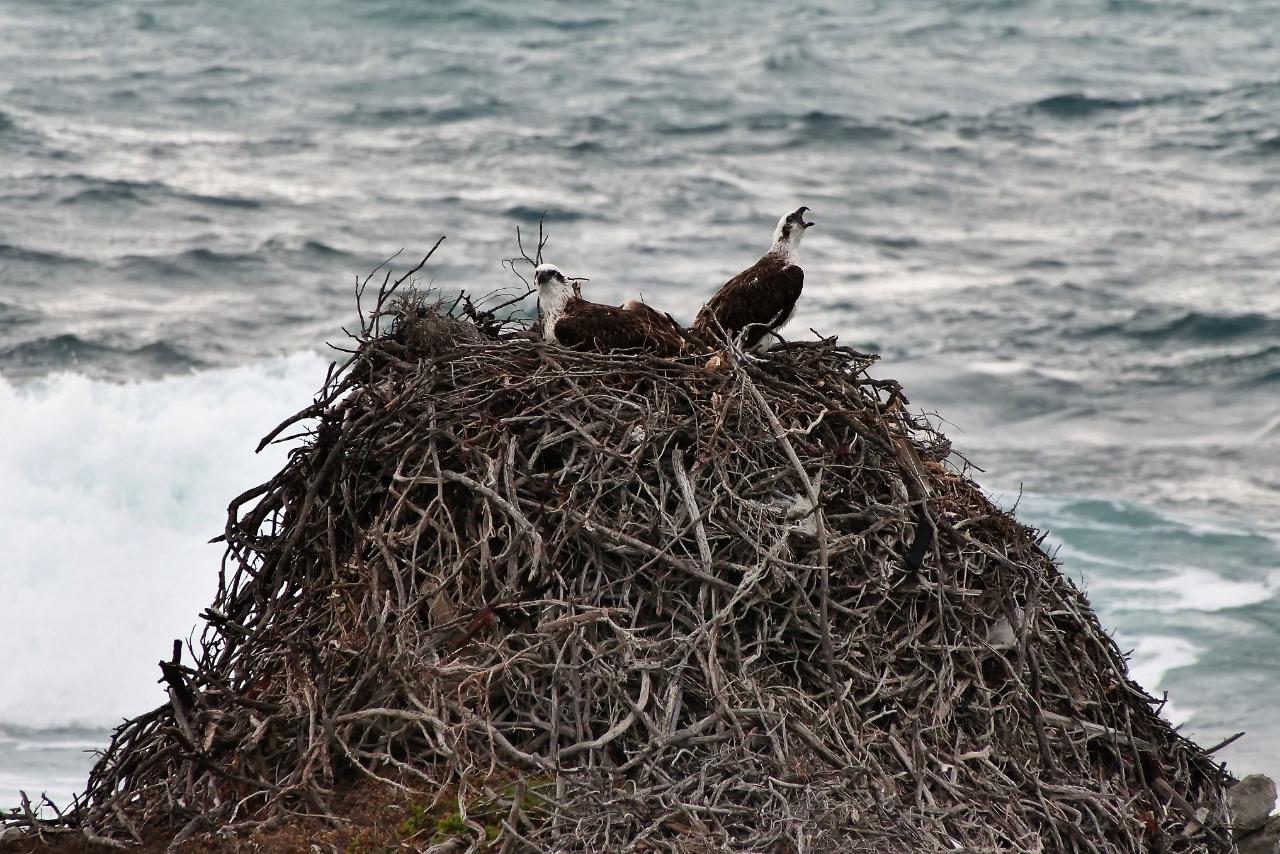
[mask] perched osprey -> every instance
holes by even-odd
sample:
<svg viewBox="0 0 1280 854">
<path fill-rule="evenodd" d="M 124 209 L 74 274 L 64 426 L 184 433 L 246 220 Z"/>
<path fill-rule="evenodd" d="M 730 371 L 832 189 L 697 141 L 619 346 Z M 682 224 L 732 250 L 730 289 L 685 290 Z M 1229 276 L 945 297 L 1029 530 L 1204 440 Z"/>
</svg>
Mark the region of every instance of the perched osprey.
<svg viewBox="0 0 1280 854">
<path fill-rule="evenodd" d="M 814 223 L 805 221 L 804 216 L 809 209 L 803 206 L 779 219 L 772 247 L 753 265 L 728 281 L 701 309 L 694 322 L 693 330 L 704 333 L 717 333 L 717 323 L 729 337 L 735 338 L 746 328 L 743 344 L 748 348 L 763 351 L 771 349 L 777 337 L 769 333 L 778 331 L 789 321 L 802 290 L 803 272 L 796 262 L 796 251 L 806 231 Z"/>
<path fill-rule="evenodd" d="M 638 301 L 630 300 L 621 307 L 588 302 L 582 299 L 575 287 L 555 265 L 543 264 L 535 269 L 535 282 L 538 288 L 543 338 L 571 348 L 592 350 L 639 349 L 651 351 L 664 356 L 675 356 L 682 350 L 683 340 L 679 328 L 671 318 Z"/>
</svg>

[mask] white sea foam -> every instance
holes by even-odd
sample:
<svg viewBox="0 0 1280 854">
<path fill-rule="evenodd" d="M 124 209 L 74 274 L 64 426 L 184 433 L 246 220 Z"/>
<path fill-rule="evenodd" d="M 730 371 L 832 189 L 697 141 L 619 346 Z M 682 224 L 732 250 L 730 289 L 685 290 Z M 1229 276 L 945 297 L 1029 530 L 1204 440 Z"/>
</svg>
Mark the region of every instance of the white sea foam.
<svg viewBox="0 0 1280 854">
<path fill-rule="evenodd" d="M 206 542 L 220 532 L 228 499 L 277 472 L 285 455 L 281 445 L 253 454 L 257 439 L 285 416 L 307 404 L 324 375 L 325 361 L 309 352 L 235 369 L 210 371 L 145 383 L 111 384 L 65 374 L 17 387 L 0 378 L 3 438 L 0 453 L 0 648 L 5 649 L 5 666 L 0 669 L 0 722 L 36 729 L 70 725 L 103 726 L 162 702 L 156 662 L 167 655 L 173 638 L 187 637 L 214 590 L 220 547 Z"/>
<path fill-rule="evenodd" d="M 1110 579 L 1096 581 L 1093 586 L 1095 590 L 1120 591 L 1134 591 L 1140 595 L 1135 602 L 1120 601 L 1120 607 L 1163 612 L 1191 611 L 1214 612 L 1262 603 L 1272 598 L 1280 588 L 1280 572 L 1273 572 L 1263 578 L 1244 580 L 1230 580 L 1206 569 L 1186 567 L 1173 569 L 1171 574 L 1158 579 L 1134 579 L 1130 580 Z"/>
<path fill-rule="evenodd" d="M 1153 635 L 1136 638 L 1133 642 L 1133 650 L 1130 660 L 1130 675 L 1153 696 L 1159 696 L 1159 688 L 1166 675 L 1172 670 L 1193 665 L 1199 660 L 1204 651 L 1186 638 Z M 1167 703 L 1162 712 L 1165 718 L 1176 724 L 1186 723 L 1194 714 L 1194 710 L 1174 707 L 1173 703 Z"/>
</svg>

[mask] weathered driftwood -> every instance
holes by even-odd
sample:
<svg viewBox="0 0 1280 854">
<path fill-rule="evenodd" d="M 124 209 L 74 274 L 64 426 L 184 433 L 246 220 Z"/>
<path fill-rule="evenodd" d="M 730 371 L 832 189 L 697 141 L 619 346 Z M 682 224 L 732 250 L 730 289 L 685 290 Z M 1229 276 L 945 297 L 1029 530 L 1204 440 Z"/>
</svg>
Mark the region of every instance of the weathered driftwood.
<svg viewBox="0 0 1280 854">
<path fill-rule="evenodd" d="M 994 505 L 955 467 L 945 438 L 905 412 L 897 384 L 867 378 L 872 358 L 826 340 L 784 346 L 759 364 L 731 351 L 718 374 L 704 371 L 705 358 L 567 352 L 484 316 L 477 325 L 409 293 L 389 309 L 385 286 L 346 366 L 332 372 L 313 404 L 272 432 L 270 440 L 298 425 L 308 436 L 279 474 L 230 503 L 223 575 L 194 664 L 164 663 L 172 701 L 121 726 L 64 826 L 125 843 L 157 827 L 187 834 L 266 822 L 282 812 L 329 813 L 333 790 L 358 774 L 457 800 L 462 830 L 433 844 L 450 851 L 1228 851 L 1222 768 L 1160 719 L 1084 598 L 1039 547 L 1040 537 Z"/>
</svg>

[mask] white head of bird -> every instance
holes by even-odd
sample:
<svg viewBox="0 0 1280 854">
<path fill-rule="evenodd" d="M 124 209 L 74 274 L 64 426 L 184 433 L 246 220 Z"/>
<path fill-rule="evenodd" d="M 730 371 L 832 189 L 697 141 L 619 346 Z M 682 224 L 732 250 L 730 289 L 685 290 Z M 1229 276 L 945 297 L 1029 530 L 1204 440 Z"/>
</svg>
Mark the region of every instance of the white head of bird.
<svg viewBox="0 0 1280 854">
<path fill-rule="evenodd" d="M 788 257 L 792 256 L 798 247 L 807 229 L 813 226 L 813 222 L 805 220 L 805 213 L 810 210 L 804 205 L 792 212 L 781 217 L 774 232 L 772 252 Z"/>
<path fill-rule="evenodd" d="M 535 270 L 534 278 L 538 291 L 539 308 L 542 314 L 544 336 L 553 337 L 550 333 L 571 297 L 575 295 L 575 288 L 559 268 L 551 264 L 541 264 Z"/>
</svg>

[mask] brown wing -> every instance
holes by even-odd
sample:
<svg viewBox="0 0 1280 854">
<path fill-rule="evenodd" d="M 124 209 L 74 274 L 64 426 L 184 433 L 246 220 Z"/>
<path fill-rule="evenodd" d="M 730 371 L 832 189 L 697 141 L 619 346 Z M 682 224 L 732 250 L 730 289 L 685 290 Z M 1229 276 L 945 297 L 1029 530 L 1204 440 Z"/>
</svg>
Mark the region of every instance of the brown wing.
<svg viewBox="0 0 1280 854">
<path fill-rule="evenodd" d="M 623 310 L 637 314 L 647 326 L 647 333 L 655 348 L 662 355 L 676 355 L 684 348 L 684 338 L 681 328 L 669 314 L 663 313 L 642 302 L 631 300 L 624 305 Z"/>
<path fill-rule="evenodd" d="M 675 355 L 680 349 L 681 339 L 668 320 L 651 308 L 644 311 L 628 311 L 617 307 L 576 300 L 556 323 L 554 332 L 557 340 L 566 346 L 578 349 L 600 350 L 637 349 L 654 351 L 662 355 Z M 661 318 L 665 323 L 658 323 L 656 318 Z"/>
<path fill-rule="evenodd" d="M 710 299 L 697 316 L 693 328 L 701 332 L 714 332 L 716 320 L 730 337 L 735 337 L 746 327 L 752 324 L 763 324 L 774 329 L 789 317 L 801 293 L 803 284 L 803 272 L 801 268 L 780 258 L 767 256 L 729 281 Z M 765 333 L 765 327 L 760 327 L 749 332 L 743 343 L 749 347 L 757 343 Z"/>
</svg>

